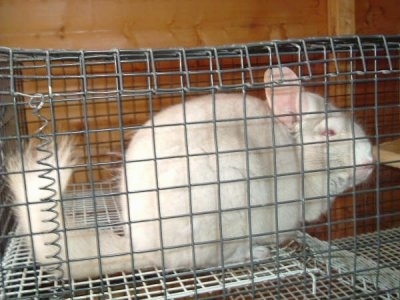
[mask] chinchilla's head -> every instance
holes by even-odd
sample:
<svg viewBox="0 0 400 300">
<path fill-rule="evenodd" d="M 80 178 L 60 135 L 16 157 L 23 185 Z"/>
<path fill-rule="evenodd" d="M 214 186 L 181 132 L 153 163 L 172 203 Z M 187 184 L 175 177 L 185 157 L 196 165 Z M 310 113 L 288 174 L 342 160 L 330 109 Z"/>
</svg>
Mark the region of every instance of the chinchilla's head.
<svg viewBox="0 0 400 300">
<path fill-rule="evenodd" d="M 266 83 L 273 78 L 277 86 L 266 88 L 267 102 L 277 121 L 285 126 L 294 138 L 299 159 L 299 169 L 304 179 L 304 196 L 310 198 L 310 203 L 315 204 L 313 209 L 306 210 L 306 220 L 315 219 L 329 207 L 329 203 L 341 192 L 366 180 L 372 172 L 374 163 L 371 144 L 362 127 L 355 122 L 351 115 L 329 103 L 319 95 L 302 90 L 299 79 L 295 73 L 288 68 L 274 68 L 267 71 L 265 75 Z M 320 207 L 315 207 L 319 203 Z"/>
</svg>

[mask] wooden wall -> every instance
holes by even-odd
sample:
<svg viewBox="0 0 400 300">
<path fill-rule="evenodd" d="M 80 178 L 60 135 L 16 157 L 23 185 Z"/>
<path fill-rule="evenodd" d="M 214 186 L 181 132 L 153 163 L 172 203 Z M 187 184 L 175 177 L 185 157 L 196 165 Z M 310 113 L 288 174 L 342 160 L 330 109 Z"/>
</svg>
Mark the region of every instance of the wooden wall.
<svg viewBox="0 0 400 300">
<path fill-rule="evenodd" d="M 357 33 L 362 34 L 387 33 L 400 33 L 400 13 L 397 0 L 304 0 L 300 1 L 286 0 L 235 0 L 174 0 L 168 1 L 156 0 L 0 0 L 0 46 L 40 48 L 85 49 L 186 47 L 240 43 L 268 40 Z"/>
<path fill-rule="evenodd" d="M 0 11 L 0 44 L 18 47 L 85 48 L 107 49 L 112 48 L 192 46 L 238 43 L 261 40 L 326 34 L 327 6 L 326 1 L 294 1 L 290 0 L 276 1 L 261 1 L 257 0 L 241 1 L 222 0 L 218 1 L 176 0 L 171 1 L 157 0 L 140 1 L 90 0 L 86 1 L 72 0 L 43 1 L 35 0 L 2 0 Z"/>
</svg>

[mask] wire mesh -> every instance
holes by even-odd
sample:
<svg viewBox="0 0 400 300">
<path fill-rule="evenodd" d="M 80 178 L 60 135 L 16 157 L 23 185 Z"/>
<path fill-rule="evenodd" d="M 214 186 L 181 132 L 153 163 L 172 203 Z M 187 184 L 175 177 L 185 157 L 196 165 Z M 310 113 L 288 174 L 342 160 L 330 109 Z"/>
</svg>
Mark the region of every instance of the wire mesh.
<svg viewBox="0 0 400 300">
<path fill-rule="evenodd" d="M 298 232 L 298 243 L 293 242 L 280 249 L 278 256 L 258 265 L 252 270 L 246 265 L 229 268 L 222 271 L 217 268 L 199 271 L 189 270 L 172 270 L 166 273 L 159 269 L 138 270 L 133 274 L 123 273 L 105 277 L 101 279 L 71 280 L 64 291 L 65 298 L 82 299 L 96 299 L 100 298 L 111 299 L 180 299 L 196 296 L 203 299 L 227 296 L 234 298 L 239 297 L 247 298 L 252 296 L 256 298 L 277 297 L 284 299 L 295 299 L 305 297 L 312 299 L 366 297 L 386 299 L 398 299 L 400 274 L 398 267 L 400 263 L 397 250 L 400 246 L 400 229 L 394 228 L 375 233 L 364 234 L 357 237 L 357 246 L 353 237 L 338 239 L 331 244 Z M 38 266 L 34 265 L 28 246 L 22 238 L 14 238 L 9 245 L 3 260 L 3 296 L 13 299 L 27 298 L 36 296 L 47 297 L 52 296 L 52 287 L 63 284 L 55 281 Z M 106 224 L 119 219 L 118 198 L 114 196 L 101 196 L 95 198 L 98 203 L 98 219 L 101 224 Z M 87 202 L 67 203 L 66 212 L 74 214 L 68 219 L 71 224 L 78 222 L 93 223 L 93 207 Z M 382 249 L 379 261 L 372 246 L 379 240 Z M 71 193 L 84 194 L 85 186 L 74 186 Z M 103 184 L 95 190 L 101 195 L 111 187 Z M 326 257 L 330 247 L 330 260 Z M 379 271 L 380 277 L 376 276 Z"/>
<path fill-rule="evenodd" d="M 125 152 L 132 134 L 144 128 L 142 124 L 157 112 L 198 95 L 231 92 L 263 98 L 271 82 L 265 82 L 264 72 L 272 67 L 289 67 L 298 75 L 303 87 L 326 98 L 361 124 L 372 143 L 377 146 L 400 138 L 398 127 L 400 120 L 400 39 L 397 35 L 356 37 L 316 38 L 206 48 L 90 51 L 33 50 L 0 48 L 0 149 L 2 166 L 10 153 L 5 149 L 15 149 L 18 153 L 27 141 L 38 137 L 38 133 L 48 141 L 64 136 L 72 136 L 78 140 L 74 153 L 79 159 L 71 181 L 62 203 L 65 225 L 55 229 L 58 234 L 81 227 L 102 229 L 106 227 L 122 237 L 126 226 L 121 208 L 119 170 L 124 163 Z M 269 245 L 270 257 L 263 260 L 212 268 L 167 270 L 158 267 L 98 276 L 80 280 L 56 278 L 33 257 L 26 235 L 16 230 L 10 210 L 15 208 L 8 191 L 2 189 L 0 203 L 1 296 L 5 299 L 34 298 L 111 299 L 182 299 L 186 298 L 213 299 L 218 298 L 241 299 L 273 297 L 277 299 L 321 299 L 325 298 L 356 299 L 398 299 L 400 287 L 399 263 L 398 259 L 400 210 L 397 204 L 400 193 L 400 171 L 390 166 L 399 162 L 398 156 L 385 162 L 378 156 L 377 166 L 369 182 L 341 194 L 328 212 L 315 222 L 301 224 L 294 229 L 297 238 L 288 244 L 280 245 L 276 242 Z M 0 179 L 3 183 L 8 172 L 2 167 Z M 58 206 L 58 199 L 51 199 Z"/>
</svg>

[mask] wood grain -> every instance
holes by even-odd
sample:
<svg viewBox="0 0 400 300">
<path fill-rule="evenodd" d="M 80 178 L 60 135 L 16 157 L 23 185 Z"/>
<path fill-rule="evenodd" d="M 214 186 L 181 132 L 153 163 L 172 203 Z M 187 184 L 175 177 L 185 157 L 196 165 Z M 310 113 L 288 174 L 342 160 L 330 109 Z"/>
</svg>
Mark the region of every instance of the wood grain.
<svg viewBox="0 0 400 300">
<path fill-rule="evenodd" d="M 355 6 L 354 0 L 329 0 L 328 3 L 328 20 L 329 34 L 334 36 L 339 35 L 348 35 L 355 34 Z"/>
<path fill-rule="evenodd" d="M 359 34 L 399 34 L 400 30 L 400 17 L 399 0 L 355 0 L 355 9 L 356 31 Z"/>
<path fill-rule="evenodd" d="M 0 0 L 0 44 L 6 46 L 36 48 L 98 49 L 123 48 L 136 48 L 187 47 L 252 42 L 264 40 L 293 38 L 327 35 L 326 16 L 326 1 L 309 0 L 299 1 L 283 0 L 279 1 L 269 0 L 231 1 L 227 0 L 213 1 L 208 0 L 200 1 L 193 0 L 179 1 L 150 0 L 146 1 L 89 0 L 85 1 L 72 0 L 45 1 L 41 0 Z"/>
</svg>

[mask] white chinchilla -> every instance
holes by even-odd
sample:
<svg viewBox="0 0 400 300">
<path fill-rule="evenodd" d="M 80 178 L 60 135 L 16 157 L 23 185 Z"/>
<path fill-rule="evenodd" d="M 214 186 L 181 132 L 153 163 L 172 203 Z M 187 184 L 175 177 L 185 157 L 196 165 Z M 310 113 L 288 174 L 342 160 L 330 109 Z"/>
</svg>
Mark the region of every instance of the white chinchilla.
<svg viewBox="0 0 400 300">
<path fill-rule="evenodd" d="M 265 258 L 269 255 L 267 244 L 285 241 L 292 237 L 301 222 L 314 220 L 324 213 L 338 194 L 367 179 L 371 172 L 373 162 L 371 145 L 361 127 L 348 116 L 316 94 L 302 91 L 296 74 L 288 68 L 272 68 L 265 73 L 265 81 L 277 83 L 266 88 L 267 101 L 243 94 L 220 94 L 201 96 L 170 107 L 155 115 L 136 132 L 125 152 L 124 164 L 121 170 L 121 208 L 125 225 L 125 236 L 118 236 L 110 231 L 90 229 L 79 231 L 67 231 L 68 260 L 91 259 L 63 265 L 64 274 L 77 278 L 155 266 L 168 268 L 202 268 Z M 16 206 L 15 210 L 24 233 L 49 231 L 43 221 L 46 217 L 40 208 L 44 203 L 34 204 L 47 196 L 38 187 L 42 184 L 37 172 L 9 175 L 9 184 L 18 204 L 30 204 Z M 53 263 L 51 246 L 46 245 L 46 234 L 38 234 L 32 237 L 36 260 L 42 263 Z M 53 160 L 53 164 L 61 168 L 72 165 L 71 143 L 62 141 L 57 152 L 58 161 Z M 61 191 L 65 188 L 72 169 L 61 169 L 51 173 Z M 43 169 L 36 164 L 37 157 L 32 148 L 24 153 L 24 170 Z M 21 165 L 15 157 L 8 164 L 9 173 L 21 171 Z M 102 264 L 99 270 L 97 237 L 99 236 L 101 255 L 111 256 L 101 259 Z M 64 238 L 60 243 L 62 250 L 60 257 L 66 259 Z M 24 175 L 27 187 L 26 195 L 24 189 Z M 58 192 L 55 199 L 61 199 Z"/>
</svg>

